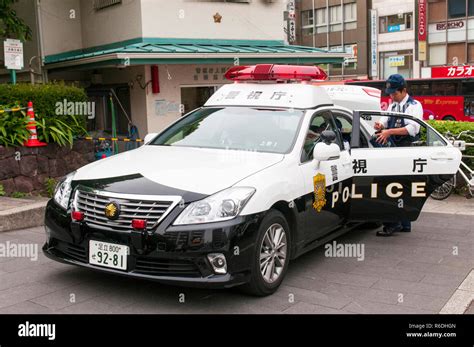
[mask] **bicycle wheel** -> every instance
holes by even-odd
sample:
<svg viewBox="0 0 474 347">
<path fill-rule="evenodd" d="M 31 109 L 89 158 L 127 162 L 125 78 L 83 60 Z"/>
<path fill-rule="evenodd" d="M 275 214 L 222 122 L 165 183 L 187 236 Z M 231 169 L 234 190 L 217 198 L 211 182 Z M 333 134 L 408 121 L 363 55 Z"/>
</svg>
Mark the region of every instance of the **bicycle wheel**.
<svg viewBox="0 0 474 347">
<path fill-rule="evenodd" d="M 455 176 L 454 176 L 449 180 L 447 181 L 432 192 L 431 197 L 432 198 L 436 200 L 443 200 L 447 198 L 451 195 L 454 190 L 455 186 Z"/>
</svg>

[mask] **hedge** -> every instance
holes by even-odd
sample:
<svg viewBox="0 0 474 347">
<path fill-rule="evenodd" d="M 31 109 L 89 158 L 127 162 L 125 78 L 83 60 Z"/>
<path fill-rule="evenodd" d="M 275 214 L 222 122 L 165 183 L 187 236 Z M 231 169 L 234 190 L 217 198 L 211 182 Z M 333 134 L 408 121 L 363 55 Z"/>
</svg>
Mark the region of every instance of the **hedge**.
<svg viewBox="0 0 474 347">
<path fill-rule="evenodd" d="M 56 115 L 56 104 L 65 100 L 68 102 L 86 102 L 88 99 L 84 89 L 74 86 L 66 85 L 63 83 L 50 83 L 48 84 L 18 84 L 14 85 L 8 84 L 0 84 L 0 109 L 9 108 L 15 106 L 27 107 L 28 101 L 32 101 L 35 113 L 35 117 L 38 124 L 38 137 L 41 141 L 58 143 L 59 145 L 72 144 L 73 136 L 81 136 L 85 134 L 86 120 L 86 115 Z M 12 125 L 12 118 L 5 117 L 6 113 L 0 114 L 0 145 L 21 145 L 23 134 L 18 134 L 18 138 L 15 142 L 14 136 L 21 127 L 17 124 L 22 122 L 21 118 L 25 116 L 25 112 L 17 112 L 13 115 L 18 118 L 18 122 Z"/>
<path fill-rule="evenodd" d="M 430 125 L 443 135 L 448 131 L 453 134 L 457 135 L 463 131 L 469 130 L 474 132 L 474 122 L 467 122 L 445 121 L 438 121 L 435 120 L 431 121 L 427 121 Z M 474 156 L 474 147 L 466 147 L 466 151 L 462 154 Z M 474 143 L 474 137 L 464 136 L 460 138 L 468 143 Z M 474 159 L 464 159 L 465 161 L 471 168 L 474 167 Z"/>
</svg>

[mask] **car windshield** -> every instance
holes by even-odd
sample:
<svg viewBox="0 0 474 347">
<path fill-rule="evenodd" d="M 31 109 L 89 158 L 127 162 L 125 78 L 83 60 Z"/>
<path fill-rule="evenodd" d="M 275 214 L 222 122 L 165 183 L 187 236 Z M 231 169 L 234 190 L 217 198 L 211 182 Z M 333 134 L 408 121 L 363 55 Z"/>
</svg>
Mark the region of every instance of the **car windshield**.
<svg viewBox="0 0 474 347">
<path fill-rule="evenodd" d="M 242 150 L 262 152 L 281 153 L 286 153 L 291 150 L 304 112 L 300 110 L 288 109 L 270 109 L 243 107 L 226 107 L 222 108 L 203 108 L 195 111 L 182 119 L 163 132 L 149 144 L 156 145 Z"/>
</svg>

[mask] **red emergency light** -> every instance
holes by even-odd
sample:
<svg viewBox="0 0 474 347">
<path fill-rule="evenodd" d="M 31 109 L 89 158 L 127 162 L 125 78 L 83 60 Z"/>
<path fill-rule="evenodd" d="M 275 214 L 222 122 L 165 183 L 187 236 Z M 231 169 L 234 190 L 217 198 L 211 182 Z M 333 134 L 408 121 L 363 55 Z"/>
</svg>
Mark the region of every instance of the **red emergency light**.
<svg viewBox="0 0 474 347">
<path fill-rule="evenodd" d="M 248 66 L 235 66 L 229 69 L 225 74 L 225 79 L 236 81 L 248 81 L 271 80 L 297 80 L 301 81 L 322 80 L 327 80 L 327 75 L 321 68 L 314 66 L 281 65 L 267 64 L 258 64 L 260 65 Z"/>
</svg>

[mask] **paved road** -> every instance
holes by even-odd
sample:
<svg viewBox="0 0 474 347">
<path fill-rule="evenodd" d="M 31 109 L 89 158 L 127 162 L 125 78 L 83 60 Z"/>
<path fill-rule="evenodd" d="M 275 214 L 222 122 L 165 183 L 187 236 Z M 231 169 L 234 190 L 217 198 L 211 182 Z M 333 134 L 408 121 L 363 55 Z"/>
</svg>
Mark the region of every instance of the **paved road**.
<svg viewBox="0 0 474 347">
<path fill-rule="evenodd" d="M 322 247 L 309 253 L 291 263 L 287 277 L 279 291 L 270 297 L 256 298 L 243 295 L 237 290 L 200 290 L 167 286 L 155 283 L 93 272 L 77 267 L 56 263 L 40 255 L 37 261 L 21 258 L 0 258 L 0 313 L 438 313 L 474 267 L 474 217 L 424 213 L 415 224 L 412 233 L 398 234 L 390 238 L 377 238 L 373 230 L 356 230 L 337 239 L 338 243 L 354 243 L 363 244 L 365 248 L 365 260 L 359 261 L 355 258 L 327 258 Z M 44 239 L 42 227 L 0 233 L 0 242 L 37 243 L 41 249 Z M 180 294 L 184 294 L 184 303 L 180 302 Z"/>
</svg>

